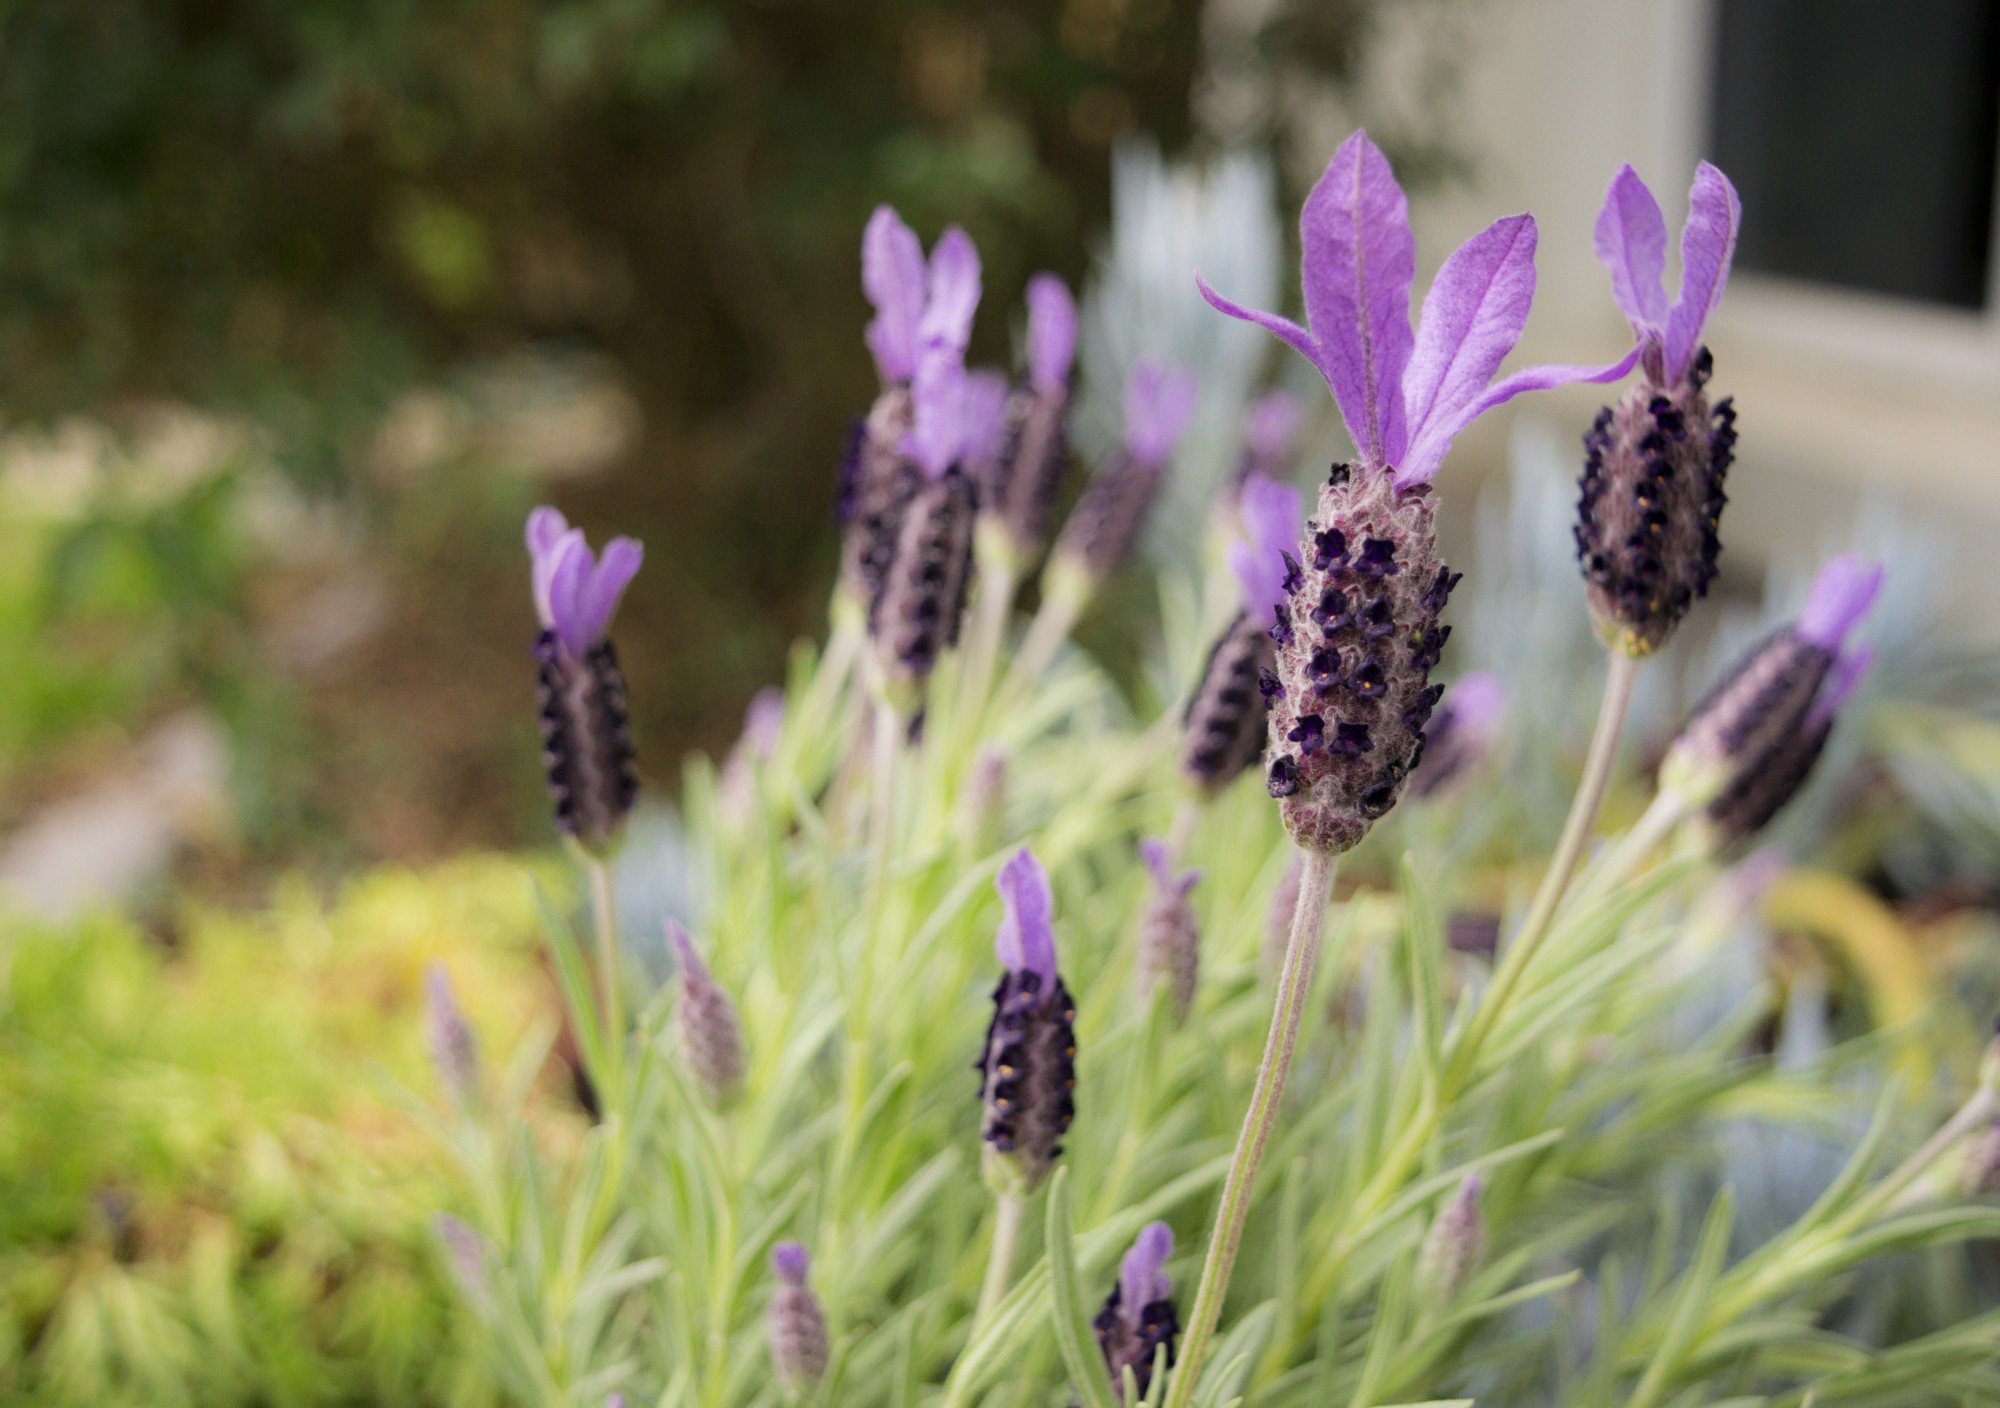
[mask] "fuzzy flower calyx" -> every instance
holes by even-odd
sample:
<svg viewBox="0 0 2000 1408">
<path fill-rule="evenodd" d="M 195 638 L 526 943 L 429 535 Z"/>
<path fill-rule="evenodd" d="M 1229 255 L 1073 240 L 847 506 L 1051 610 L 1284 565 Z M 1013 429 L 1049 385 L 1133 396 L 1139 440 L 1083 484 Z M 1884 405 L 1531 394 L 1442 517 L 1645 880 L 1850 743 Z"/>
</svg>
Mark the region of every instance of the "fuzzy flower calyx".
<svg viewBox="0 0 2000 1408">
<path fill-rule="evenodd" d="M 1262 756 L 1268 722 L 1267 680 L 1274 664 L 1276 647 L 1267 628 L 1284 602 L 1299 565 L 1291 553 L 1300 541 L 1301 503 L 1297 489 L 1255 473 L 1241 488 L 1236 517 L 1244 536 L 1229 547 L 1229 561 L 1242 589 L 1242 607 L 1212 646 L 1183 716 L 1182 774 L 1207 793 L 1219 791 Z"/>
<path fill-rule="evenodd" d="M 1850 554 L 1831 559 L 1820 571 L 1799 617 L 1746 652 L 1691 712 L 1661 765 L 1661 786 L 1703 814 L 1718 845 L 1739 840 L 1757 831 L 1798 792 L 1823 746 L 1837 710 L 1865 672 L 1869 655 L 1845 643 L 1879 593 L 1883 569 Z"/>
<path fill-rule="evenodd" d="M 643 561 L 643 550 L 635 540 L 619 537 L 606 544 L 601 560 L 557 510 L 540 506 L 529 515 L 526 526 L 533 598 L 542 629 L 535 646 L 544 762 L 559 829 L 588 848 L 602 850 L 614 842 L 636 796 L 637 783 L 624 678 L 607 631 L 622 594 Z"/>
<path fill-rule="evenodd" d="M 767 1315 L 768 1339 L 773 1367 L 782 1385 L 795 1392 L 811 1387 L 825 1375 L 829 1356 L 829 1339 L 824 1310 L 809 1284 L 810 1258 L 805 1248 L 797 1242 L 782 1242 L 773 1249 L 770 1262 L 780 1282 L 771 1299 Z"/>
<path fill-rule="evenodd" d="M 1198 869 L 1175 873 L 1166 843 L 1153 837 L 1140 842 L 1140 852 L 1153 878 L 1153 891 L 1141 916 L 1138 944 L 1138 973 L 1142 993 L 1164 985 L 1168 990 L 1175 1024 L 1184 1022 L 1193 1004 L 1199 978 L 1200 940 L 1197 920 L 1188 896 L 1202 874 Z"/>
<path fill-rule="evenodd" d="M 1074 1004 L 1058 971 L 1052 923 L 1052 897 L 1047 877 L 1033 853 L 1023 848 L 1003 865 L 995 882 L 1005 910 L 995 941 L 996 953 L 1005 971 L 994 993 L 995 1010 L 979 1062 L 987 1177 L 997 1188 L 1024 1193 L 1034 1190 L 1052 1169 L 1074 1115 L 1075 1059 Z"/>
<path fill-rule="evenodd" d="M 1737 441 L 1735 406 L 1727 396 L 1711 404 L 1707 389 L 1714 363 L 1699 337 L 1725 286 L 1740 223 L 1740 202 L 1725 175 L 1704 161 L 1697 170 L 1682 238 L 1683 287 L 1670 308 L 1662 289 L 1667 233 L 1658 202 L 1629 165 L 1620 170 L 1610 184 L 1596 227 L 1596 254 L 1611 272 L 1614 297 L 1639 339 L 1643 375 L 1615 405 L 1602 409 L 1586 435 L 1575 540 L 1593 618 L 1606 643 L 1633 656 L 1648 655 L 1667 640 L 1695 601 L 1705 596 L 1718 570 L 1726 479 Z"/>
<path fill-rule="evenodd" d="M 1122 1261 L 1118 1279 L 1092 1324 L 1115 1392 L 1122 1392 L 1125 1371 L 1130 1369 L 1141 1398 L 1147 1395 L 1158 1349 L 1165 1347 L 1167 1365 L 1171 1367 L 1179 1325 L 1177 1311 L 1171 1298 L 1172 1283 L 1163 1270 L 1175 1247 L 1172 1231 L 1165 1223 L 1156 1221 L 1143 1228 Z"/>
</svg>

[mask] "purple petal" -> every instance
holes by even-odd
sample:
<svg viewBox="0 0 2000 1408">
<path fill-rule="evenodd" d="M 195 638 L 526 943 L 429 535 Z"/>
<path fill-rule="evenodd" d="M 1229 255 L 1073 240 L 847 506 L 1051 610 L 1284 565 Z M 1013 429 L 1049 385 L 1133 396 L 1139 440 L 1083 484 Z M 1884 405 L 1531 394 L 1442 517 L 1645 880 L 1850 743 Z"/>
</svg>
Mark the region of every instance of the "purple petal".
<svg viewBox="0 0 2000 1408">
<path fill-rule="evenodd" d="M 1497 729 L 1506 711 L 1506 689 L 1498 677 L 1488 672 L 1477 671 L 1464 674 L 1452 684 L 1449 693 L 1449 702 L 1457 727 L 1466 729 L 1478 736 L 1487 736 Z"/>
<path fill-rule="evenodd" d="M 1594 231 L 1595 254 L 1610 272 L 1614 299 L 1640 337 L 1660 337 L 1664 332 L 1668 311 L 1662 283 L 1666 261 L 1667 231 L 1664 217 L 1654 195 L 1629 164 L 1621 167 L 1610 182 Z"/>
<path fill-rule="evenodd" d="M 918 344 L 918 325 L 925 308 L 925 266 L 922 248 L 917 237 L 890 206 L 878 206 L 865 228 L 862 245 L 862 286 L 876 313 L 864 335 L 884 383 L 906 381 L 914 374 Z"/>
<path fill-rule="evenodd" d="M 1817 575 L 1794 628 L 1799 636 L 1830 651 L 1838 651 L 1846 635 L 1853 629 L 1878 594 L 1884 576 L 1882 565 L 1867 563 L 1856 554 L 1843 554 L 1828 561 Z"/>
<path fill-rule="evenodd" d="M 1577 382 L 1599 383 L 1618 380 L 1631 372 L 1645 348 L 1641 343 L 1615 362 L 1597 367 L 1557 364 L 1530 367 L 1506 376 L 1452 417 L 1435 419 L 1426 426 L 1422 447 L 1413 445 L 1402 461 L 1394 482 L 1401 488 L 1430 479 L 1438 469 L 1455 436 L 1484 413 L 1527 391 L 1550 389 Z"/>
<path fill-rule="evenodd" d="M 1003 965 L 1013 972 L 1036 972 L 1047 985 L 1056 977 L 1056 959 L 1052 921 L 1052 895 L 1046 874 L 1033 853 L 1024 847 L 1001 867 L 995 882 L 1006 910 L 995 939 L 996 954 Z"/>
<path fill-rule="evenodd" d="M 531 511 L 526 523 L 525 536 L 531 556 L 531 590 L 539 620 L 545 628 L 552 624 L 549 594 L 550 581 L 560 556 L 559 549 L 565 536 L 571 531 L 565 517 L 553 507 L 541 506 Z"/>
<path fill-rule="evenodd" d="M 1164 1273 L 1164 1265 L 1173 1253 L 1174 1239 L 1170 1226 L 1156 1220 L 1143 1228 L 1123 1259 L 1120 1273 L 1121 1311 L 1136 1322 L 1143 1307 L 1171 1295 L 1171 1281 Z"/>
<path fill-rule="evenodd" d="M 1521 215 L 1497 221 L 1464 243 L 1444 261 L 1425 298 L 1414 349 L 1402 382 L 1409 444 L 1406 459 L 1433 464 L 1443 459 L 1443 447 L 1431 443 L 1440 430 L 1446 441 L 1466 422 L 1459 418 L 1486 393 L 1489 382 L 1520 337 L 1536 290 L 1534 260 L 1538 231 L 1532 216 Z"/>
<path fill-rule="evenodd" d="M 1808 728 L 1815 728 L 1829 723 L 1864 677 L 1872 664 L 1874 653 L 1872 648 L 1865 646 L 1842 652 L 1818 691 L 1808 715 Z"/>
<path fill-rule="evenodd" d="M 1733 185 L 1717 168 L 1704 161 L 1698 166 L 1690 192 L 1690 209 L 1681 240 L 1682 280 L 1680 292 L 1668 314 L 1664 346 L 1668 386 L 1678 382 L 1685 374 L 1700 343 L 1703 326 L 1721 299 L 1730 269 L 1741 220 L 1741 204 Z"/>
<path fill-rule="evenodd" d="M 1243 589 L 1243 606 L 1260 620 L 1267 618 L 1286 595 L 1284 583 L 1289 569 L 1283 555 L 1298 548 L 1301 534 L 1302 502 L 1298 489 L 1260 474 L 1249 475 L 1238 499 L 1239 518 L 1246 537 L 1229 545 L 1229 563 Z"/>
<path fill-rule="evenodd" d="M 665 926 L 667 939 L 673 951 L 684 982 L 690 984 L 702 984 L 712 981 L 712 974 L 694 946 L 691 937 L 683 926 L 675 920 L 668 919 Z"/>
<path fill-rule="evenodd" d="M 804 1287 L 810 1270 L 810 1257 L 803 1245 L 793 1240 L 777 1244 L 772 1250 L 771 1261 L 774 1270 L 781 1280 L 794 1287 Z"/>
<path fill-rule="evenodd" d="M 594 567 L 594 558 L 580 529 L 572 529 L 562 535 L 552 552 L 546 578 L 540 585 L 538 606 L 547 605 L 541 620 L 544 626 L 554 631 L 565 648 L 577 656 L 587 650 L 590 642 L 580 628 L 583 613 L 581 601 Z"/>
<path fill-rule="evenodd" d="M 1143 358 L 1132 366 L 1123 391 L 1124 435 L 1126 450 L 1136 459 L 1151 464 L 1162 464 L 1171 456 L 1192 415 L 1199 386 L 1191 374 Z"/>
<path fill-rule="evenodd" d="M 1364 456 L 1379 464 L 1400 462 L 1406 443 L 1402 397 L 1403 374 L 1414 344 L 1409 322 L 1409 293 L 1414 280 L 1415 250 L 1406 201 L 1387 160 L 1361 130 L 1341 145 L 1304 203 L 1300 224 L 1303 254 L 1302 281 L 1309 325 L 1321 351 L 1320 368 L 1328 381 L 1353 439 Z"/>
<path fill-rule="evenodd" d="M 1260 397 L 1251 407 L 1246 416 L 1244 432 L 1246 447 L 1257 460 L 1268 463 L 1284 461 L 1290 457 L 1293 439 L 1304 415 L 1296 398 L 1283 390 L 1273 390 Z"/>
<path fill-rule="evenodd" d="M 960 360 L 961 353 L 945 344 L 927 343 L 922 351 L 912 386 L 912 424 L 902 443 L 902 451 L 933 481 L 960 459 L 966 440 L 966 375 Z"/>
<path fill-rule="evenodd" d="M 1007 378 L 996 369 L 982 368 L 966 372 L 962 394 L 963 434 L 963 456 L 967 464 L 985 466 L 997 462 L 1005 452 L 1007 437 L 1006 411 L 1009 392 Z"/>
<path fill-rule="evenodd" d="M 971 326 L 981 294 L 981 267 L 978 251 L 962 228 L 953 225 L 943 232 L 931 253 L 926 301 L 918 327 L 920 345 L 941 345 L 951 348 L 962 358 L 969 341 Z"/>
<path fill-rule="evenodd" d="M 1278 315 L 1247 308 L 1221 296 L 1196 272 L 1197 289 L 1211 306 L 1229 316 L 1258 325 L 1282 339 L 1307 358 L 1331 382 L 1331 378 L 1323 361 L 1321 348 L 1310 331 Z"/>
<path fill-rule="evenodd" d="M 1139 842 L 1138 848 L 1143 861 L 1161 888 L 1167 887 L 1171 880 L 1171 865 L 1167 845 L 1163 839 L 1148 837 Z"/>
<path fill-rule="evenodd" d="M 625 590 L 643 562 L 643 548 L 636 540 L 619 536 L 610 541 L 586 578 L 578 584 L 569 631 L 576 639 L 565 641 L 575 653 L 581 654 L 602 639 Z"/>
<path fill-rule="evenodd" d="M 765 687 L 756 692 L 747 706 L 739 744 L 755 756 L 768 757 L 776 747 L 785 721 L 786 701 L 784 691 L 776 687 Z"/>
<path fill-rule="evenodd" d="M 1035 390 L 1045 393 L 1059 392 L 1066 385 L 1073 360 L 1077 336 L 1077 310 L 1069 290 L 1060 278 L 1050 273 L 1040 273 L 1030 279 L 1025 293 L 1029 312 L 1027 346 L 1027 360 L 1030 384 Z"/>
</svg>

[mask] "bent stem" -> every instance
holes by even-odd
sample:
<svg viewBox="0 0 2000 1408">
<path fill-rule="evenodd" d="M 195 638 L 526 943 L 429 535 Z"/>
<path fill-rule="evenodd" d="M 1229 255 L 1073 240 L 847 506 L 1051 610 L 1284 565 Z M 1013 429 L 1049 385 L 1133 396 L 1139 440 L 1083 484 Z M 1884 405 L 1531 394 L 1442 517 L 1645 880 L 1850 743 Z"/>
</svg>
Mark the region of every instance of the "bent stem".
<svg viewBox="0 0 2000 1408">
<path fill-rule="evenodd" d="M 1304 853 L 1300 886 L 1264 1056 L 1226 1179 L 1189 1323 L 1166 1399 L 1166 1408 L 1187 1408 L 1217 1323 L 1247 1216 L 1252 1185 L 1272 1127 L 1297 1042 L 1302 1013 L 1310 994 L 1327 906 L 1337 865 L 1335 854 L 1309 850 Z"/>
<path fill-rule="evenodd" d="M 1611 653 L 1604 693 L 1579 787 L 1574 797 L 1553 856 L 1523 922 L 1501 960 L 1492 981 L 1474 1013 L 1454 1064 L 1463 1067 L 1484 1040 L 1548 931 L 1578 865 L 1606 795 L 1640 660 L 1615 649 Z"/>
<path fill-rule="evenodd" d="M 985 1324 L 1008 1290 L 1011 1280 L 1019 1234 L 1023 1223 L 1026 1204 L 1024 1195 L 1012 1192 L 1002 1192 L 997 1195 L 994 1231 L 988 1261 L 973 1323 L 973 1333 Z"/>
</svg>

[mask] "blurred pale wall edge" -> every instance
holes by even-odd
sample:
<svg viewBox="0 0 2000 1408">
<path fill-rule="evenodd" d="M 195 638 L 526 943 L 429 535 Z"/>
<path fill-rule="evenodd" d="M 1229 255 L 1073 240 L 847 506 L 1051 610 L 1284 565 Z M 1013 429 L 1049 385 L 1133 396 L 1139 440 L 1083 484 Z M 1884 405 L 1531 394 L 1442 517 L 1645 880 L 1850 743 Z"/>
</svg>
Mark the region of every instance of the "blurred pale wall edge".
<svg viewBox="0 0 2000 1408">
<path fill-rule="evenodd" d="M 1738 271 L 1707 337 L 1717 354 L 1716 390 L 1737 398 L 1743 439 L 1731 481 L 1726 536 L 1738 580 L 1774 555 L 1808 552 L 1881 503 L 1933 526 L 1953 568 L 1949 620 L 1986 641 L 2000 641 L 2000 342 L 2000 257 L 1989 256 L 1985 307 L 1959 311 Z M 1461 54 L 1454 124 L 1473 162 L 1473 179 L 1427 200 L 1419 213 L 1420 269 L 1430 269 L 1455 243 L 1501 212 L 1532 209 L 1540 223 L 1538 302 L 1516 362 L 1614 356 L 1624 330 L 1591 247 L 1592 224 L 1608 177 L 1629 160 L 1659 195 L 1672 233 L 1667 292 L 1677 287 L 1678 237 L 1690 175 L 1707 142 L 1718 8 L 1714 0 L 1494 0 L 1471 10 L 1455 43 Z M 1471 478 L 1496 471 L 1504 456 L 1509 415 L 1476 426 L 1447 472 Z M 1535 398 L 1511 414 L 1543 415 L 1564 427 L 1579 427 L 1603 397 L 1591 386 Z M 1415 20 L 1403 41 L 1414 50 L 1425 42 Z M 1381 82 L 1396 82 L 1393 49 Z"/>
</svg>

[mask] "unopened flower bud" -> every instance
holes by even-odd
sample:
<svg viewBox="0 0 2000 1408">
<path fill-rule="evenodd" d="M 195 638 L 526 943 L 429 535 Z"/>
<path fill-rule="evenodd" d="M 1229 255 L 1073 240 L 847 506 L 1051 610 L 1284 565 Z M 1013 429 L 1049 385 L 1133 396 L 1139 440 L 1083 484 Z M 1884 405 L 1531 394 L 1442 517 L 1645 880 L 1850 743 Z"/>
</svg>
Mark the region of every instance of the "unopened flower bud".
<svg viewBox="0 0 2000 1408">
<path fill-rule="evenodd" d="M 981 496 L 982 518 L 993 526 L 996 547 L 1019 564 L 1040 549 L 1067 449 L 1065 422 L 1070 399 L 1069 378 L 1077 332 L 1076 306 L 1066 286 L 1055 275 L 1044 273 L 1031 278 L 1026 291 L 1029 310 L 1026 378 L 1007 400 L 1005 419 L 1005 448 L 992 465 Z"/>
<path fill-rule="evenodd" d="M 1296 575 L 1272 631 L 1278 656 L 1271 703 L 1267 786 L 1299 846 L 1336 853 L 1351 848 L 1393 807 L 1409 774 L 1423 755 L 1426 725 L 1444 690 L 1428 681 L 1451 629 L 1438 619 L 1459 576 L 1436 559 L 1435 502 L 1426 482 L 1399 488 L 1389 470 L 1336 464 L 1307 526 L 1309 560 Z"/>
<path fill-rule="evenodd" d="M 1120 1275 L 1092 1324 L 1115 1392 L 1122 1394 L 1126 1369 L 1131 1370 L 1140 1397 L 1147 1395 L 1158 1350 L 1166 1348 L 1166 1365 L 1171 1368 L 1179 1327 L 1177 1311 L 1171 1298 L 1172 1284 L 1163 1267 L 1174 1251 L 1173 1231 L 1164 1223 L 1156 1221 L 1144 1227 L 1122 1261 Z"/>
<path fill-rule="evenodd" d="M 1872 651 L 1866 648 L 1844 651 L 1835 660 L 1797 731 L 1775 740 L 1764 765 L 1742 771 L 1706 809 L 1703 817 L 1712 851 L 1720 852 L 1735 849 L 1756 836 L 1803 789 L 1828 741 L 1838 710 L 1865 674 L 1872 659 Z"/>
<path fill-rule="evenodd" d="M 796 1393 L 817 1384 L 826 1371 L 829 1356 L 828 1333 L 823 1307 L 809 1285 L 810 1258 L 803 1245 L 786 1241 L 773 1249 L 771 1261 L 780 1283 L 770 1301 L 767 1322 L 771 1360 L 778 1379 L 789 1390 Z"/>
<path fill-rule="evenodd" d="M 1190 375 L 1145 360 L 1135 364 L 1124 388 L 1125 444 L 1097 469 L 1064 525 L 1053 552 L 1051 589 L 1087 595 L 1108 578 L 1131 550 L 1155 498 L 1165 469 L 1193 412 L 1197 386 Z"/>
<path fill-rule="evenodd" d="M 1141 853 L 1153 877 L 1154 887 L 1141 919 L 1138 942 L 1138 972 L 1141 991 L 1150 994 L 1157 986 L 1166 986 L 1170 992 L 1172 1017 L 1176 1025 L 1184 1022 L 1191 1008 L 1198 984 L 1200 940 L 1196 916 L 1187 896 L 1202 874 L 1198 869 L 1175 874 L 1166 844 L 1150 837 L 1140 843 Z"/>
<path fill-rule="evenodd" d="M 907 383 L 884 388 L 866 417 L 854 422 L 841 465 L 834 512 L 841 531 L 841 562 L 839 578 L 843 592 L 864 606 L 877 595 L 900 527 L 903 511 L 917 487 L 917 472 L 900 454 L 899 446 L 910 428 L 911 400 Z"/>
<path fill-rule="evenodd" d="M 1661 286 L 1666 244 L 1664 217 L 1649 190 L 1628 165 L 1613 179 L 1596 227 L 1596 252 L 1611 271 L 1614 294 L 1641 342 L 1643 375 L 1615 405 L 1602 410 L 1585 438 L 1586 462 L 1580 485 L 1575 541 L 1594 621 L 1607 644 L 1633 657 L 1651 654 L 1669 638 L 1694 601 L 1705 595 L 1717 572 L 1725 479 L 1736 441 L 1734 404 L 1727 397 L 1711 406 L 1705 394 L 1713 363 L 1699 333 L 1722 295 L 1741 215 L 1735 191 L 1717 169 L 1702 162 L 1695 179 L 1683 242 L 1683 283 L 1677 302 L 1669 309 Z"/>
<path fill-rule="evenodd" d="M 1841 666 L 1843 643 L 1879 592 L 1882 570 L 1850 555 L 1833 559 L 1821 570 L 1798 620 L 1751 648 L 1693 709 L 1661 765 L 1661 786 L 1697 808 L 1721 807 L 1711 821 L 1727 835 L 1739 835 L 1768 819 L 1797 790 L 1824 740 L 1822 725 L 1830 727 L 1832 708 L 1819 709 L 1830 677 L 1834 684 L 1833 706 L 1858 675 L 1855 669 Z"/>
<path fill-rule="evenodd" d="M 624 678 L 606 631 L 619 600 L 643 559 L 640 544 L 623 537 L 609 541 L 600 560 L 557 510 L 543 506 L 530 514 L 527 525 L 534 598 L 542 630 L 535 647 L 544 761 L 559 829 L 587 848 L 602 852 L 615 841 L 636 796 L 637 783 Z"/>
<path fill-rule="evenodd" d="M 1076 1042 L 1074 1003 L 1057 969 L 1052 919 L 1052 897 L 1046 875 L 1033 854 L 1023 848 L 1002 867 L 995 883 L 1006 910 L 994 944 L 1005 972 L 994 994 L 995 1009 L 979 1062 L 987 1178 L 997 1189 L 1023 1194 L 1034 1191 L 1052 1169 L 1074 1116 Z"/>
<path fill-rule="evenodd" d="M 1452 1201 L 1435 1218 L 1420 1250 L 1417 1277 L 1425 1300 L 1446 1301 L 1460 1291 L 1482 1262 L 1485 1246 L 1485 1228 L 1480 1206 L 1481 1180 L 1477 1173 L 1465 1177 Z"/>
<path fill-rule="evenodd" d="M 452 1275 L 467 1298 L 483 1310 L 492 1305 L 491 1259 L 492 1248 L 485 1238 L 465 1222 L 449 1214 L 439 1213 L 433 1219 L 433 1228 L 445 1250 Z"/>
<path fill-rule="evenodd" d="M 477 1100 L 479 1089 L 479 1059 L 476 1039 L 458 1002 L 445 966 L 440 961 L 432 961 L 425 969 L 426 1018 L 428 1043 L 433 1064 L 445 1086 L 460 1104 L 468 1105 Z"/>
<path fill-rule="evenodd" d="M 733 1000 L 714 978 L 683 926 L 669 919 L 666 932 L 679 966 L 682 988 L 675 1012 L 681 1051 L 689 1069 L 711 1102 L 719 1106 L 728 1104 L 741 1089 L 746 1063 L 741 1025 Z"/>
<path fill-rule="evenodd" d="M 1505 690 L 1495 675 L 1474 671 L 1457 679 L 1435 712 L 1427 730 L 1422 765 L 1413 771 L 1409 785 L 1413 797 L 1428 797 L 1448 791 L 1474 775 L 1490 757 L 1497 742 L 1506 708 Z"/>
</svg>

